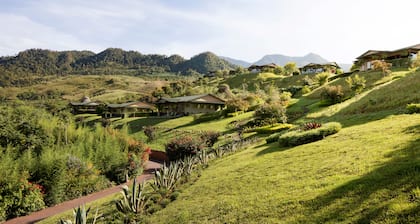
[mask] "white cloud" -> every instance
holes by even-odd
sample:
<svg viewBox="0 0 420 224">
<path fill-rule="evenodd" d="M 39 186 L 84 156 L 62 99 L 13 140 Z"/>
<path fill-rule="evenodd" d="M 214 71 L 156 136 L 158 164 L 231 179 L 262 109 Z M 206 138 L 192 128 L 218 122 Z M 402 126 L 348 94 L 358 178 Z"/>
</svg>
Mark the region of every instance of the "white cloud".
<svg viewBox="0 0 420 224">
<path fill-rule="evenodd" d="M 369 49 L 392 49 L 417 44 L 420 30 L 415 28 L 414 23 L 420 20 L 419 14 L 415 11 L 420 5 L 416 0 L 404 0 L 397 2 L 390 0 L 343 0 L 339 1 L 325 0 L 314 1 L 308 0 L 285 1 L 281 0 L 265 0 L 257 1 L 235 0 L 227 1 L 217 0 L 189 1 L 179 0 L 175 1 L 122 0 L 118 1 L 104 0 L 85 0 L 61 1 L 43 0 L 32 2 L 27 0 L 15 7 L 7 7 L 8 12 L 0 9 L 0 20 L 7 21 L 6 31 L 0 38 L 0 49 L 2 54 L 10 54 L 28 48 L 39 47 L 53 49 L 85 49 L 97 51 L 110 47 L 119 47 L 129 50 L 137 50 L 144 53 L 180 54 L 189 57 L 204 51 L 212 51 L 220 55 L 255 61 L 265 54 L 276 53 L 298 56 L 313 52 L 331 60 L 342 62 L 350 62 L 358 55 Z"/>
</svg>

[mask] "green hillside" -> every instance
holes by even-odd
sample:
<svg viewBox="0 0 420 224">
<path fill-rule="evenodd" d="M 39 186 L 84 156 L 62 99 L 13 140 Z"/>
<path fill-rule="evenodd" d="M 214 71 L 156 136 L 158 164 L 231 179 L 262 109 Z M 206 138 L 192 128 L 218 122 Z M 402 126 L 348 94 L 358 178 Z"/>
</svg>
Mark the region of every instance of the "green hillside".
<svg viewBox="0 0 420 224">
<path fill-rule="evenodd" d="M 260 139 L 257 143 L 243 150 L 211 161 L 208 168 L 197 170 L 197 180 L 179 186 L 179 196 L 164 208 L 144 217 L 144 223 L 415 223 L 420 217 L 420 114 L 406 114 L 406 105 L 410 103 L 420 103 L 420 71 L 395 71 L 387 77 L 378 72 L 358 73 L 366 80 L 365 87 L 361 93 L 354 95 L 343 77 L 332 79 L 324 85 L 312 84 L 308 93 L 297 92 L 287 109 L 290 123 L 297 125 L 310 121 L 322 123 L 331 122 L 340 122 L 343 127 L 341 131 L 322 140 L 294 147 L 282 147 L 276 142 L 269 144 L 265 142 L 268 134 L 258 134 L 251 129 L 245 133 L 243 137 L 255 136 Z M 116 128 L 128 125 L 128 134 L 155 149 L 164 150 L 164 145 L 171 139 L 181 136 L 195 136 L 202 131 L 218 131 L 223 134 L 216 146 L 238 137 L 236 124 L 245 123 L 252 119 L 254 112 L 250 111 L 234 117 L 223 117 L 203 122 L 196 122 L 197 116 L 188 116 L 174 119 L 164 118 L 138 118 L 112 119 L 112 126 Z M 313 75 L 285 77 L 268 73 L 243 74 L 222 79 L 216 79 L 206 82 L 216 87 L 220 83 L 227 83 L 233 91 L 242 94 L 258 92 L 268 86 L 274 86 L 282 90 L 304 85 L 310 80 L 316 79 Z M 93 209 L 98 207 L 105 218 L 99 222 L 109 223 L 113 222 L 120 223 L 120 218 L 113 202 L 119 196 L 114 196 L 92 204 Z M 327 87 L 341 85 L 344 96 L 342 102 L 330 105 L 326 103 L 322 95 Z M 142 129 L 149 125 L 155 127 L 158 138 L 149 142 Z M 40 223 L 56 223 L 60 217 L 71 217 L 71 213 L 65 213 L 50 218 Z M 85 122 L 95 122 L 99 117 L 85 118 Z M 122 80 L 115 79 L 115 85 L 122 85 Z M 141 81 L 132 79 L 132 83 L 140 85 Z M 122 94 L 122 87 L 113 94 Z M 105 92 L 102 97 L 109 98 Z M 356 74 L 349 76 L 353 79 Z"/>
<path fill-rule="evenodd" d="M 325 121 L 340 121 L 346 126 L 340 132 L 321 141 L 290 148 L 279 147 L 277 143 L 267 144 L 263 143 L 231 156 L 215 161 L 208 169 L 204 170 L 199 180 L 191 186 L 185 188 L 179 198 L 162 210 L 152 216 L 150 223 L 376 223 L 410 223 L 420 220 L 420 174 L 420 115 L 401 115 L 407 103 L 419 101 L 420 72 L 389 80 L 386 84 L 371 77 L 371 73 L 364 74 L 371 89 L 361 95 L 337 105 L 326 107 L 317 107 L 314 112 L 307 115 L 306 119 L 319 119 Z M 374 74 L 378 79 L 382 78 Z"/>
<path fill-rule="evenodd" d="M 46 80 L 46 77 L 51 76 L 84 75 L 128 75 L 135 76 L 154 75 L 164 73 L 190 75 L 198 73 L 205 74 L 210 71 L 221 70 L 229 70 L 238 67 L 220 58 L 211 52 L 205 52 L 195 56 L 188 60 L 178 55 L 169 56 L 154 54 L 142 54 L 136 51 L 126 51 L 116 48 L 109 48 L 97 54 L 89 51 L 55 51 L 39 49 L 31 49 L 21 52 L 15 56 L 5 57 L 0 57 L 0 87 L 13 86 L 27 86 L 40 83 Z"/>
</svg>

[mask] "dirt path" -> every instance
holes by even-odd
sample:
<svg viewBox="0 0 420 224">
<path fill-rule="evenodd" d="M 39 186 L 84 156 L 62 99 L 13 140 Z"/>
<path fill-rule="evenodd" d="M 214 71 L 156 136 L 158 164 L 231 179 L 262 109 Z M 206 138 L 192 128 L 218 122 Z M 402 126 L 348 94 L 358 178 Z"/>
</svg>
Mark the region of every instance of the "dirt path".
<svg viewBox="0 0 420 224">
<path fill-rule="evenodd" d="M 67 211 L 86 203 L 91 202 L 115 193 L 121 191 L 121 187 L 126 184 L 122 184 L 117 186 L 116 186 L 88 195 L 75 199 L 58 204 L 52 207 L 47 208 L 30 214 L 26 216 L 18 217 L 7 221 L 2 224 L 28 224 L 35 223 L 46 218 L 54 215 L 60 213 Z M 143 175 L 137 177 L 137 181 L 142 182 L 153 178 L 153 171 L 160 168 L 162 164 L 152 161 L 148 161 L 146 170 Z"/>
</svg>

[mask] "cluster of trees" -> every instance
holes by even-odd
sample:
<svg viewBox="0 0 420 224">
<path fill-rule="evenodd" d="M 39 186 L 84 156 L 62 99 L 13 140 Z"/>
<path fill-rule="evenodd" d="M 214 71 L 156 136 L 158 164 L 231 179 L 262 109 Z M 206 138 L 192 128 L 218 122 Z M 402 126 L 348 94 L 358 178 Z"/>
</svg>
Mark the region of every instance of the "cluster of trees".
<svg viewBox="0 0 420 224">
<path fill-rule="evenodd" d="M 93 192 L 107 187 L 114 183 L 119 183 L 142 172 L 146 152 L 144 144 L 129 137 L 126 128 L 118 131 L 108 127 L 104 128 L 99 124 L 93 127 L 84 127 L 75 123 L 69 113 L 61 112 L 56 117 L 41 109 L 25 106 L 18 106 L 14 107 L 0 106 L 0 221 L 27 214 L 33 211 Z"/>
<path fill-rule="evenodd" d="M 21 52 L 16 57 L 0 57 L 0 86 L 11 86 L 33 84 L 34 77 L 38 78 L 50 75 L 87 74 L 116 74 L 139 75 L 161 73 L 168 72 L 186 75 L 199 74 L 204 74 L 215 70 L 234 69 L 237 67 L 222 59 L 210 52 L 207 52 L 194 56 L 189 61 L 178 55 L 169 56 L 153 54 L 145 55 L 135 51 L 125 51 L 121 49 L 109 48 L 97 54 L 89 51 L 55 51 L 36 49 L 32 49 Z"/>
</svg>

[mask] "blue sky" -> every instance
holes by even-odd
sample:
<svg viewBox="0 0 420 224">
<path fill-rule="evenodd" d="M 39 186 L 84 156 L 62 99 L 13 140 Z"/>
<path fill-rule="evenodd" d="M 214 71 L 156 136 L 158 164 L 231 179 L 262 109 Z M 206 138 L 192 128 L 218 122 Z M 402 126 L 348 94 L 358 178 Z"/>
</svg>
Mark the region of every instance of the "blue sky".
<svg viewBox="0 0 420 224">
<path fill-rule="evenodd" d="M 205 51 L 211 51 L 219 55 L 253 62 L 267 54 L 282 54 L 292 56 L 302 56 L 312 51 L 331 61 L 350 63 L 358 56 L 369 49 L 395 49 L 420 43 L 420 12 L 420 1 L 416 0 L 287 0 L 132 0 L 0 0 L 0 21 L 2 21 L 2 32 L 0 36 L 0 55 L 15 55 L 20 51 L 31 48 L 38 48 L 56 50 L 88 50 L 99 52 L 109 47 L 114 47 L 138 51 L 145 54 L 154 53 L 169 55 L 178 54 L 187 58 Z"/>
</svg>

